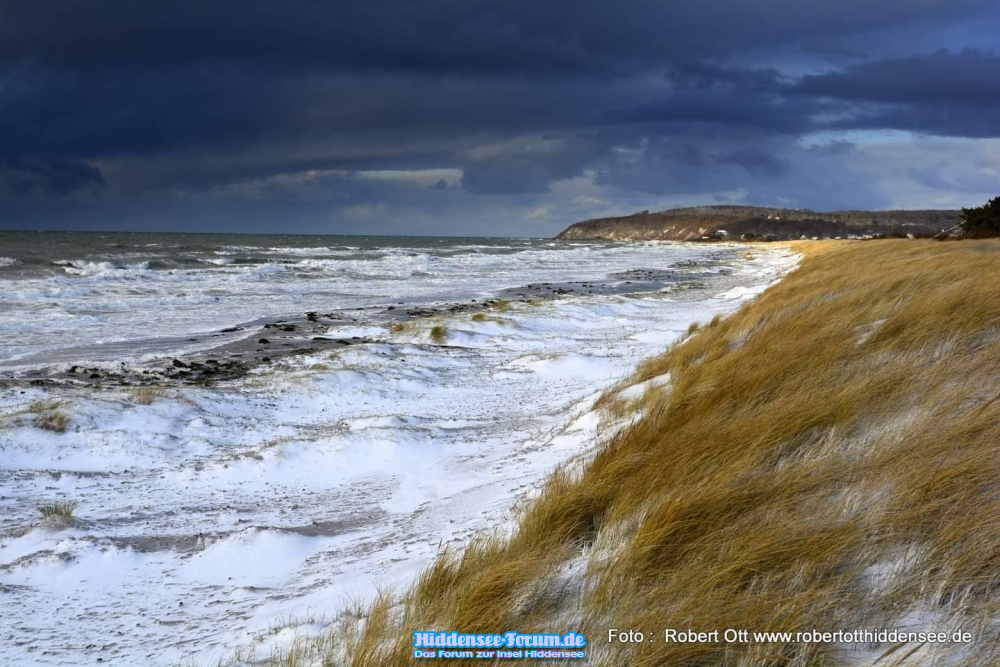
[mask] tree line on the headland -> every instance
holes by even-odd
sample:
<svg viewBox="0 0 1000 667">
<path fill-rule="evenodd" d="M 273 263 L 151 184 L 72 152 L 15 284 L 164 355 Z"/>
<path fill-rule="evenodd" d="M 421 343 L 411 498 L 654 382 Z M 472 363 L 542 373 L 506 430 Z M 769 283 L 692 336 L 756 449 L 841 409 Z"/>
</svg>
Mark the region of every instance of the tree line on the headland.
<svg viewBox="0 0 1000 667">
<path fill-rule="evenodd" d="M 961 212 L 963 236 L 967 238 L 983 238 L 1000 236 L 1000 196 L 992 199 L 982 206 L 970 208 L 962 208 Z"/>
</svg>

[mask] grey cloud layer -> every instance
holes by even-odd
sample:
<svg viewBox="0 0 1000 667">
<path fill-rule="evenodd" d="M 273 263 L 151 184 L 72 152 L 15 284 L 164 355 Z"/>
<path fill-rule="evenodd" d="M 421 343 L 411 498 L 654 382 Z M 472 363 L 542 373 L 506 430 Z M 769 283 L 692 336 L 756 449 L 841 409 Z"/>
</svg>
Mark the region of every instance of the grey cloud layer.
<svg viewBox="0 0 1000 667">
<path fill-rule="evenodd" d="M 716 0 L 699 3 L 435 0 L 421 3 L 382 0 L 274 3 L 255 0 L 159 3 L 8 0 L 0 6 L 0 195 L 21 225 L 72 226 L 74 220 L 153 220 L 169 227 L 169 210 L 190 212 L 210 199 L 222 229 L 251 196 L 303 223 L 322 219 L 334 231 L 351 231 L 351 215 L 372 214 L 421 221 L 417 232 L 434 232 L 434 218 L 456 220 L 488 204 L 512 218 L 564 205 L 565 185 L 584 178 L 593 188 L 573 201 L 603 201 L 593 211 L 613 210 L 667 195 L 724 198 L 734 192 L 754 203 L 829 206 L 883 206 L 900 201 L 887 190 L 902 187 L 863 167 L 865 151 L 843 142 L 818 149 L 803 140 L 824 133 L 899 130 L 926 135 L 986 139 L 1000 136 L 1000 55 L 956 44 L 956 31 L 976 20 L 996 21 L 1000 10 L 981 0 L 813 3 L 785 0 Z M 965 186 L 951 170 L 957 156 L 937 155 L 928 165 L 899 167 L 909 183 L 946 193 L 981 193 L 997 167 L 987 160 Z M 416 187 L 337 175 L 377 170 L 461 170 L 461 179 Z M 309 172 L 329 172 L 325 179 L 303 178 Z M 15 224 L 0 214 L 0 226 Z"/>
</svg>

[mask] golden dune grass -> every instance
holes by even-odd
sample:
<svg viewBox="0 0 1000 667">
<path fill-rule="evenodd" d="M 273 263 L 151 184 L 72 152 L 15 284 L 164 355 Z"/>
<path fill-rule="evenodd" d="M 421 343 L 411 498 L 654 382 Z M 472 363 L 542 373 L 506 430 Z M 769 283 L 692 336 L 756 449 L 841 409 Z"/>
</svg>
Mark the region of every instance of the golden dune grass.
<svg viewBox="0 0 1000 667">
<path fill-rule="evenodd" d="M 163 390 L 158 387 L 149 385 L 132 388 L 128 394 L 131 401 L 136 404 L 145 405 L 150 405 L 163 395 Z"/>
<path fill-rule="evenodd" d="M 701 328 L 682 343 L 643 364 L 631 383 L 670 373 L 670 388 L 645 395 L 643 417 L 605 443 L 581 473 L 555 472 L 510 537 L 482 536 L 460 553 L 445 553 L 399 599 L 380 598 L 347 643 L 315 645 L 307 661 L 372 666 L 411 664 L 413 630 L 584 632 L 590 664 L 762 667 L 846 665 L 1000 664 L 1000 274 L 1000 242 L 795 243 L 806 256 L 798 269 L 734 315 Z M 662 629 L 789 631 L 887 628 L 950 630 L 960 627 L 974 634 L 974 643 L 843 648 L 828 644 L 663 643 Z M 606 643 L 608 627 L 640 629 L 658 641 L 627 645 Z M 272 664 L 298 664 L 281 655 Z"/>
<path fill-rule="evenodd" d="M 42 517 L 42 525 L 47 528 L 61 530 L 72 526 L 74 521 L 74 512 L 76 507 L 75 503 L 68 501 L 55 501 L 41 505 L 38 509 Z"/>
<path fill-rule="evenodd" d="M 442 344 L 446 342 L 448 337 L 448 330 L 446 326 L 442 324 L 439 324 L 432 327 L 429 334 L 432 341 L 438 344 Z"/>
</svg>

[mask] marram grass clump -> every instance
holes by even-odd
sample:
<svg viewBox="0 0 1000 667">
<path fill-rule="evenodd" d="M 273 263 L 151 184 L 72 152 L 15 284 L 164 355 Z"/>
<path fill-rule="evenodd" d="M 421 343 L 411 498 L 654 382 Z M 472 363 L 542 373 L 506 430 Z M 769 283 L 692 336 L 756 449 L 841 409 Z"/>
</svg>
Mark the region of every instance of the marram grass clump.
<svg viewBox="0 0 1000 667">
<path fill-rule="evenodd" d="M 67 501 L 57 501 L 44 504 L 38 508 L 42 518 L 41 522 L 44 527 L 54 529 L 64 529 L 70 527 L 74 522 L 75 503 Z"/>
<path fill-rule="evenodd" d="M 492 323 L 504 326 L 512 326 L 515 324 L 512 320 L 492 315 L 488 315 L 485 313 L 480 312 L 472 315 L 471 320 L 478 323 Z"/>
<path fill-rule="evenodd" d="M 133 403 L 141 405 L 150 405 L 159 397 L 163 395 L 163 390 L 158 387 L 149 385 L 132 388 L 129 392 L 129 398 Z"/>
<path fill-rule="evenodd" d="M 28 407 L 28 412 L 35 414 L 30 424 L 36 428 L 61 433 L 66 431 L 70 422 L 70 415 L 66 412 L 67 404 L 63 401 L 56 399 L 47 399 L 35 403 Z"/>
<path fill-rule="evenodd" d="M 433 326 L 430 330 L 429 335 L 432 341 L 437 344 L 444 344 L 448 338 L 448 328 L 444 325 L 440 324 Z"/>
<path fill-rule="evenodd" d="M 510 536 L 483 535 L 460 552 L 446 551 L 398 598 L 380 597 L 351 638 L 338 641 L 334 630 L 317 640 L 321 656 L 358 667 L 411 664 L 414 630 L 557 632 L 573 629 L 586 635 L 589 664 L 619 666 L 827 667 L 845 665 L 956 665 L 978 667 L 1000 664 L 1000 339 L 1000 242 L 952 243 L 885 241 L 874 243 L 795 243 L 805 257 L 797 270 L 730 317 L 716 321 L 640 367 L 633 383 L 669 374 L 670 387 L 647 395 L 642 417 L 604 443 L 581 473 L 556 470 Z M 972 633 L 970 643 L 849 644 L 788 642 L 662 642 L 666 628 L 792 632 L 877 628 Z M 641 629 L 659 640 L 627 644 L 606 642 L 609 627 Z M 269 664 L 288 664 L 279 654 Z"/>
</svg>

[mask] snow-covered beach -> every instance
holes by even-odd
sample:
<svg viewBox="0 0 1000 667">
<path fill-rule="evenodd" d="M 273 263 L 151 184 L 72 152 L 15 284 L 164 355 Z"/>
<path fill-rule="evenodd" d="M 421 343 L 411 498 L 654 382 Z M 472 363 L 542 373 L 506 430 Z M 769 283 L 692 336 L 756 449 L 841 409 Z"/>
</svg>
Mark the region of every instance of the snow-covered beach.
<svg viewBox="0 0 1000 667">
<path fill-rule="evenodd" d="M 11 343 L 0 358 L 0 589 L 5 608 L 0 634 L 11 648 L 6 657 L 19 663 L 213 664 L 241 646 L 256 645 L 264 652 L 296 635 L 314 632 L 344 605 L 411 580 L 445 545 L 459 546 L 475 532 L 509 522 L 512 509 L 556 466 L 585 455 L 600 436 L 602 424 L 590 406 L 601 391 L 629 375 L 635 364 L 683 336 L 690 323 L 730 312 L 793 267 L 796 257 L 785 248 L 655 243 L 618 244 L 464 240 L 447 242 L 327 240 L 325 245 L 267 245 L 251 241 L 171 250 L 119 248 L 128 257 L 58 257 L 12 256 L 0 276 L 0 328 Z M 134 369 L 238 339 L 257 340 L 260 319 L 336 309 L 325 335 L 362 343 L 283 356 L 249 366 L 241 376 L 201 384 L 163 383 L 143 394 L 114 382 L 31 382 L 22 376 L 43 367 L 84 363 L 109 371 L 123 364 Z M 510 288 L 543 283 L 573 286 L 542 299 L 514 299 L 498 307 L 465 311 L 446 308 L 519 293 Z M 74 503 L 74 517 L 68 527 L 44 525 L 38 507 L 57 501 Z M 40 416 L 55 411 L 68 418 L 62 429 L 41 428 Z M 672 277 L 644 291 L 632 287 L 655 271 Z M 432 317 L 398 318 L 406 308 L 434 308 Z"/>
</svg>

